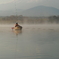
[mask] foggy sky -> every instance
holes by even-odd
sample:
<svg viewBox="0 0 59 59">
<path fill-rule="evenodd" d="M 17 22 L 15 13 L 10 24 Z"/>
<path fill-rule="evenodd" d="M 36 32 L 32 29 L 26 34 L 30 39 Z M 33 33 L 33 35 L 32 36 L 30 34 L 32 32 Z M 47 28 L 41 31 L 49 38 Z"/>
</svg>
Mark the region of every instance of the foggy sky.
<svg viewBox="0 0 59 59">
<path fill-rule="evenodd" d="M 59 9 L 59 0 L 0 0 L 0 10 L 8 10 L 14 8 L 15 8 L 15 4 L 17 8 L 23 9 L 27 9 L 37 6 L 44 5 L 42 6 L 47 6 L 54 7 Z"/>
</svg>

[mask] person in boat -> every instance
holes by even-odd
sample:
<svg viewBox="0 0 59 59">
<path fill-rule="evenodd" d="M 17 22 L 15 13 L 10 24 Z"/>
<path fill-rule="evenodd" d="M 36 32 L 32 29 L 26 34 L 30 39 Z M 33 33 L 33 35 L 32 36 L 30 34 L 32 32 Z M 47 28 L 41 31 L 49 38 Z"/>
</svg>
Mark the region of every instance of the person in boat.
<svg viewBox="0 0 59 59">
<path fill-rule="evenodd" d="M 20 26 L 17 22 L 15 25 L 15 27 Z"/>
<path fill-rule="evenodd" d="M 21 27 L 17 22 L 15 25 L 15 27 L 19 26 L 20 28 L 21 29 L 22 29 L 22 25 Z"/>
</svg>

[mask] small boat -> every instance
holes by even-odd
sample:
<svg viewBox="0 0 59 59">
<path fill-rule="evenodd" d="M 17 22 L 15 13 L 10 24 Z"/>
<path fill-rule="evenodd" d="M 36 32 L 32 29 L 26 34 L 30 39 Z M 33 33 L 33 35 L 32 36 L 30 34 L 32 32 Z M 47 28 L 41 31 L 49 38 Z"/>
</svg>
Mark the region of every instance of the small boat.
<svg viewBox="0 0 59 59">
<path fill-rule="evenodd" d="M 16 30 L 22 30 L 22 26 L 17 26 L 13 28 Z"/>
</svg>

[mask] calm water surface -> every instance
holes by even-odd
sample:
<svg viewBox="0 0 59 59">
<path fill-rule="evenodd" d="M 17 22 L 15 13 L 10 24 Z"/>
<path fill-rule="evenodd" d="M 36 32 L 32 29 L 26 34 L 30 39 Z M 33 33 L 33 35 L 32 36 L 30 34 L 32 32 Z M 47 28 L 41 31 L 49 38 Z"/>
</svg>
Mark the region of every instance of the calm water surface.
<svg viewBox="0 0 59 59">
<path fill-rule="evenodd" d="M 38 27 L 36 29 L 35 25 L 34 27 L 30 28 L 32 27 L 24 27 L 22 31 L 22 32 L 19 33 L 19 31 L 15 31 L 13 30 L 9 27 L 0 27 L 0 59 L 59 59 L 59 29 L 52 29 L 52 27 L 50 28 L 43 28 L 45 29 Z"/>
</svg>

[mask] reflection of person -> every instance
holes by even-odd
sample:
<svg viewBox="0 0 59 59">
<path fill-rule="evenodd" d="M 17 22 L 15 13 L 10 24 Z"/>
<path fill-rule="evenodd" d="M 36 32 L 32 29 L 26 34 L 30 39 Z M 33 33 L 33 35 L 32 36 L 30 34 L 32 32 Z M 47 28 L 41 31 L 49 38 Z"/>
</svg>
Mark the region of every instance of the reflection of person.
<svg viewBox="0 0 59 59">
<path fill-rule="evenodd" d="M 17 22 L 15 25 L 16 28 L 16 26 L 20 26 Z"/>
<path fill-rule="evenodd" d="M 22 30 L 14 30 L 14 32 L 16 35 L 21 34 L 22 34 Z"/>
</svg>

